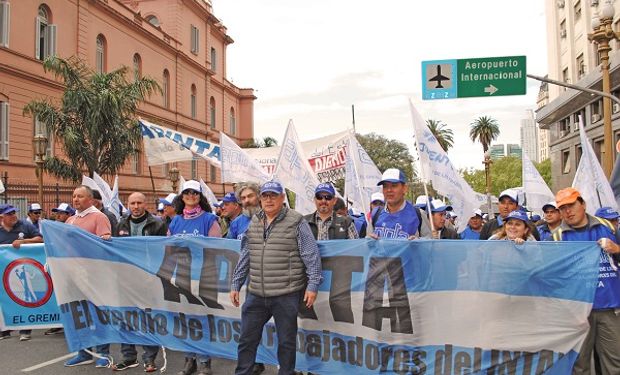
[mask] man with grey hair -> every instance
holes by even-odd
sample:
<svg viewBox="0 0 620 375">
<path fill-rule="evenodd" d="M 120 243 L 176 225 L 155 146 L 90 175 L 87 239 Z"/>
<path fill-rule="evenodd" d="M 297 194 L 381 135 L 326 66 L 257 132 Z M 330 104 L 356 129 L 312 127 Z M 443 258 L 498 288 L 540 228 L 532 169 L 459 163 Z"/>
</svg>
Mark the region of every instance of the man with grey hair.
<svg viewBox="0 0 620 375">
<path fill-rule="evenodd" d="M 235 190 L 235 195 L 242 208 L 241 214 L 236 217 L 230 224 L 227 235 L 227 238 L 232 239 L 240 239 L 241 237 L 246 231 L 251 221 L 252 216 L 259 211 L 260 207 L 259 202 L 259 184 L 252 182 L 239 183 Z"/>
</svg>

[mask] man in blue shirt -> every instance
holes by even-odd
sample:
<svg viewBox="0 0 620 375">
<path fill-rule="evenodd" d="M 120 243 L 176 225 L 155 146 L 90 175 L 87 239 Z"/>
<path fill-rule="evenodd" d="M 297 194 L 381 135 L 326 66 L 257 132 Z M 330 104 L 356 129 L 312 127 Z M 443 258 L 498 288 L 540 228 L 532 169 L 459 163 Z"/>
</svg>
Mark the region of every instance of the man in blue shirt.
<svg viewBox="0 0 620 375">
<path fill-rule="evenodd" d="M 26 220 L 27 221 L 32 224 L 38 229 L 36 230 L 40 230 L 40 223 L 42 215 L 42 208 L 40 204 L 38 203 L 33 203 L 29 205 L 28 210 L 27 216 L 28 216 Z"/>
<path fill-rule="evenodd" d="M 561 225 L 562 219 L 560 212 L 558 209 L 555 201 L 552 201 L 545 204 L 542 208 L 544 215 L 545 222 L 537 227 L 540 234 L 541 241 L 545 241 L 551 239 L 552 234 L 555 229 Z"/>
<path fill-rule="evenodd" d="M 278 339 L 278 360 L 281 374 L 292 374 L 295 368 L 297 332 L 297 317 L 301 300 L 308 309 L 314 304 L 322 278 L 320 252 L 308 224 L 299 213 L 284 206 L 285 195 L 281 183 L 270 181 L 261 186 L 260 195 L 262 210 L 252 217 L 252 221 L 242 241 L 240 257 L 233 274 L 231 286 L 230 298 L 233 306 L 239 306 L 239 291 L 249 275 L 248 290 L 241 314 L 241 330 L 238 348 L 238 360 L 235 375 L 250 375 L 253 371 L 257 349 L 261 339 L 264 326 L 270 318 L 274 318 Z"/>
<path fill-rule="evenodd" d="M 483 221 L 482 218 L 482 211 L 479 209 L 474 210 L 474 215 L 470 218 L 466 227 L 459 235 L 461 239 L 468 240 L 480 240 L 480 233 L 482 226 Z"/>
<path fill-rule="evenodd" d="M 613 224 L 614 228 L 618 229 L 618 226 L 620 215 L 617 210 L 616 210 L 611 207 L 601 207 L 595 212 L 595 216 L 606 219 L 607 220 Z"/>
<path fill-rule="evenodd" d="M 242 207 L 242 212 L 231 223 L 227 234 L 227 238 L 234 239 L 241 239 L 241 237 L 246 231 L 250 223 L 252 216 L 260 210 L 259 199 L 259 188 L 258 184 L 250 182 L 246 182 L 238 185 L 235 194 Z"/>
<path fill-rule="evenodd" d="M 42 236 L 34 225 L 24 220 L 18 219 L 16 212 L 18 209 L 10 205 L 6 205 L 1 208 L 0 213 L 2 220 L 0 227 L 0 244 L 11 244 L 14 248 L 19 249 L 21 245 L 31 243 L 39 243 L 43 242 Z M 27 341 L 31 339 L 31 330 L 20 330 L 20 341 Z M 0 339 L 2 339 L 10 337 L 10 331 L 4 331 L 0 333 Z"/>
<path fill-rule="evenodd" d="M 601 249 L 599 281 L 591 313 L 588 319 L 590 328 L 573 369 L 573 374 L 578 375 L 590 374 L 590 365 L 593 348 L 596 348 L 600 361 L 602 375 L 620 374 L 620 317 L 617 313 L 620 309 L 620 279 L 618 275 L 618 254 L 620 250 L 618 234 L 612 224 L 604 219 L 586 214 L 586 203 L 575 188 L 567 188 L 559 191 L 556 195 L 555 199 L 563 220 L 559 227 L 552 233 L 552 240 L 557 241 L 597 241 Z"/>
<path fill-rule="evenodd" d="M 374 233 L 370 236 L 374 238 L 408 239 L 412 239 L 420 237 L 431 238 L 432 236 L 429 219 L 426 215 L 421 213 L 419 209 L 415 207 L 409 202 L 405 200 L 405 195 L 408 189 L 405 174 L 398 169 L 390 168 L 384 172 L 378 186 L 382 186 L 386 204 L 384 209 L 380 213 L 374 225 Z"/>
</svg>

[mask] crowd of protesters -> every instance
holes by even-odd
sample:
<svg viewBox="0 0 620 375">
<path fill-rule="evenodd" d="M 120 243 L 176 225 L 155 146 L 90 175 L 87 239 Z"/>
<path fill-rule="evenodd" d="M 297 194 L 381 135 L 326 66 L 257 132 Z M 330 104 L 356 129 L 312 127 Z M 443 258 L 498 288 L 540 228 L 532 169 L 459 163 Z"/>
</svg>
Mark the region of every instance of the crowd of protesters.
<svg viewBox="0 0 620 375">
<path fill-rule="evenodd" d="M 119 219 L 103 207 L 100 193 L 82 185 L 75 189 L 71 203 L 62 203 L 52 210 L 55 221 L 77 226 L 105 239 L 115 236 L 189 236 L 222 237 L 241 240 L 241 254 L 233 273 L 230 298 L 234 307 L 243 304 L 236 375 L 258 375 L 265 370 L 264 364 L 255 362 L 263 327 L 269 319 L 274 318 L 278 339 L 279 374 L 295 374 L 297 319 L 300 309 L 312 308 L 322 279 L 321 264 L 317 241 L 354 239 L 366 237 L 377 239 L 502 240 L 522 244 L 527 241 L 596 241 L 601 249 L 601 265 L 606 262 L 617 271 L 620 250 L 618 229 L 619 213 L 610 207 L 599 208 L 594 216 L 586 213 L 587 204 L 577 190 L 570 188 L 559 190 L 554 201 L 527 209 L 543 212 L 543 217 L 529 214 L 515 189 L 507 189 L 500 194 L 497 208 L 498 216 L 490 218 L 479 209 L 474 210 L 458 230 L 452 207 L 441 200 L 428 196 L 419 196 L 413 204 L 405 199 L 408 188 L 405 174 L 397 169 L 386 169 L 379 184 L 382 190 L 371 195 L 367 212 L 356 214 L 350 212 L 332 184 L 322 183 L 316 186 L 314 200 L 316 211 L 304 216 L 286 206 L 286 192 L 280 183 L 272 180 L 261 185 L 253 182 L 240 183 L 212 207 L 203 194 L 200 183 L 192 180 L 184 182 L 179 195 L 172 194 L 160 199 L 156 214 L 146 211 L 146 196 L 140 192 L 131 193 L 127 201 L 128 212 Z M 589 319 L 590 329 L 573 370 L 573 374 L 590 374 L 592 362 L 597 374 L 620 374 L 620 278 L 601 278 Z M 44 242 L 39 229 L 43 210 L 38 203 L 28 206 L 27 220 L 17 219 L 17 208 L 10 205 L 0 205 L 0 243 L 19 248 L 22 244 Z M 95 363 L 95 367 L 109 367 L 109 344 L 78 352 L 65 366 L 75 366 Z M 184 364 L 177 375 L 208 375 L 213 373 L 210 356 L 186 352 Z M 136 347 L 129 344 L 121 344 L 122 360 L 111 367 L 117 371 L 139 366 Z M 159 347 L 143 346 L 142 360 L 145 372 L 155 372 Z M 245 301 L 240 301 L 239 289 L 247 283 L 248 291 Z M 30 331 L 19 331 L 19 340 L 31 340 Z M 45 334 L 62 334 L 62 328 L 49 329 Z M 11 331 L 3 331 L 0 339 L 10 338 Z"/>
</svg>

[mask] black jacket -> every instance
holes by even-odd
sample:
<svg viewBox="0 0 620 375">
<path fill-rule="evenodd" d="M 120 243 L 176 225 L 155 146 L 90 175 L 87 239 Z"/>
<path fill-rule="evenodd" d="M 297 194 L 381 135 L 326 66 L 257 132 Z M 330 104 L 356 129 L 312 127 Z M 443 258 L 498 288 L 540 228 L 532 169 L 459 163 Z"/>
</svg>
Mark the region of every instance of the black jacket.
<svg viewBox="0 0 620 375">
<path fill-rule="evenodd" d="M 443 227 L 440 234 L 440 239 L 460 239 L 460 237 L 457 232 L 453 229 L 448 227 Z"/>
<path fill-rule="evenodd" d="M 348 233 L 349 233 L 348 229 L 351 224 L 352 226 L 352 219 L 349 217 L 337 216 L 334 211 L 332 217 L 328 231 L 328 237 L 330 240 L 339 239 L 349 239 Z M 308 223 L 315 238 L 318 238 L 318 227 L 316 223 L 316 212 L 303 216 Z"/>
<path fill-rule="evenodd" d="M 147 215 L 146 222 L 142 232 L 142 236 L 167 236 L 168 227 L 165 221 L 156 218 L 151 214 L 147 210 L 146 215 Z M 118 236 L 121 237 L 127 236 L 131 236 L 130 220 L 130 216 L 123 216 L 120 220 L 118 224 Z"/>
</svg>

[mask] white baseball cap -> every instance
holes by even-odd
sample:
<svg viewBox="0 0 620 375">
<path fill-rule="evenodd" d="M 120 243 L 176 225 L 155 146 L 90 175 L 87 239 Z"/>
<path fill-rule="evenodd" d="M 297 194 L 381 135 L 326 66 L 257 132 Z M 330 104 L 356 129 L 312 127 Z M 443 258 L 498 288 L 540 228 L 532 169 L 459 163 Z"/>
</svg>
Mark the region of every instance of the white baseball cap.
<svg viewBox="0 0 620 375">
<path fill-rule="evenodd" d="M 518 191 L 514 189 L 508 189 L 506 190 L 502 191 L 498 198 L 500 200 L 504 197 L 508 197 L 516 203 L 518 204 L 519 202 L 518 195 Z"/>
<path fill-rule="evenodd" d="M 376 193 L 371 194 L 371 203 L 377 201 L 381 201 L 383 204 L 385 201 L 385 199 L 383 193 L 379 192 L 374 192 Z"/>
<path fill-rule="evenodd" d="M 187 190 L 193 190 L 197 192 L 201 192 L 201 186 L 199 182 L 194 180 L 187 180 L 189 181 L 185 181 L 182 186 L 181 192 L 183 192 Z"/>
</svg>

